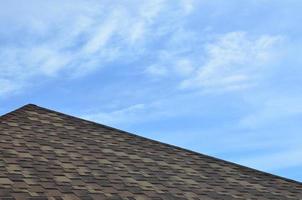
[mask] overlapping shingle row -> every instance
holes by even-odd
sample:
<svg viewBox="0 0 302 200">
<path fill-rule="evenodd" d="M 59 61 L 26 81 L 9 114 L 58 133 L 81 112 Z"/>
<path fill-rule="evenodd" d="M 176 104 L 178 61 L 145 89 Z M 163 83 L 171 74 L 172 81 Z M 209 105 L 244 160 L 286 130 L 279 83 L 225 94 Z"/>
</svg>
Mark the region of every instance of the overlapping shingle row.
<svg viewBox="0 0 302 200">
<path fill-rule="evenodd" d="M 285 179 L 217 159 L 179 148 L 150 140 L 108 127 L 69 116 L 32 105 L 28 105 L 0 118 L 0 199 L 58 199 L 71 200 L 84 199 L 88 200 L 93 199 L 166 200 L 197 199 L 208 200 L 221 199 L 225 200 L 232 199 L 302 199 L 302 184 L 297 182 Z"/>
</svg>

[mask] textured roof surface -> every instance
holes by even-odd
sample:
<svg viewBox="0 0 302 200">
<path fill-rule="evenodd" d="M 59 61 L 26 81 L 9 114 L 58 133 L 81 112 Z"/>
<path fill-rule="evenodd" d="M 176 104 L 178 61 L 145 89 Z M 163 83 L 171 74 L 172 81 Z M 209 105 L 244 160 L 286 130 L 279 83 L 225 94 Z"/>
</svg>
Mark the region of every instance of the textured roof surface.
<svg viewBox="0 0 302 200">
<path fill-rule="evenodd" d="M 0 199 L 63 199 L 67 200 L 80 199 L 111 199 L 148 200 L 201 199 L 205 200 L 220 199 L 226 200 L 231 199 L 279 199 L 302 199 L 302 184 L 297 182 L 254 170 L 214 158 L 176 147 L 147 139 L 115 129 L 69 116 L 33 105 L 27 105 L 0 118 Z"/>
</svg>

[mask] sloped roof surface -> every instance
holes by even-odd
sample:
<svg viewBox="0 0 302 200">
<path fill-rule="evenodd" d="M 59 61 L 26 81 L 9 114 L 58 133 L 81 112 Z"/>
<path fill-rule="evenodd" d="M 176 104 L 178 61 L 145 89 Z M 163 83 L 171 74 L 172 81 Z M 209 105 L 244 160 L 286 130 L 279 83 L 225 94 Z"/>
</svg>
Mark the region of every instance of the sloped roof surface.
<svg viewBox="0 0 302 200">
<path fill-rule="evenodd" d="M 234 199 L 279 199 L 302 199 L 302 184 L 297 182 L 247 168 L 214 158 L 176 147 L 147 139 L 102 125 L 72 117 L 33 105 L 27 105 L 0 118 L 0 199 L 33 199 L 37 200 L 52 199 L 74 200 L 79 199 L 119 199 L 140 200 L 149 199 L 160 200 L 197 199 L 208 200 L 221 199 L 225 200 Z"/>
</svg>

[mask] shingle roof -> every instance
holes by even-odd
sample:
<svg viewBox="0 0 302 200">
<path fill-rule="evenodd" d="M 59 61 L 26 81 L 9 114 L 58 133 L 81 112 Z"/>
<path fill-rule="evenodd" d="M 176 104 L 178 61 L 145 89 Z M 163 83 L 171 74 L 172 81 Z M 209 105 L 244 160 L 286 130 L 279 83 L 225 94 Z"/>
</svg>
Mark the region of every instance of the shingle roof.
<svg viewBox="0 0 302 200">
<path fill-rule="evenodd" d="M 156 200 L 199 199 L 208 200 L 221 199 L 225 200 L 232 199 L 302 199 L 302 184 L 298 182 L 248 168 L 177 147 L 161 143 L 109 127 L 70 116 L 29 104 L 0 118 L 0 199 L 62 199 L 66 200 L 81 199 L 122 199 L 137 200 L 152 199 Z"/>
</svg>

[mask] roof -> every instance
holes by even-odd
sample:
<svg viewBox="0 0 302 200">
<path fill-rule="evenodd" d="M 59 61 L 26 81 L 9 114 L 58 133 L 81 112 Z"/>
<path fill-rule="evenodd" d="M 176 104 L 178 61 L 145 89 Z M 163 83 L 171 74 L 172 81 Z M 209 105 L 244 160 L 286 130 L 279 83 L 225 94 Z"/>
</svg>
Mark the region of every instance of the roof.
<svg viewBox="0 0 302 200">
<path fill-rule="evenodd" d="M 106 126 L 67 115 L 29 104 L 0 118 L 0 199 L 33 199 L 37 200 L 54 199 L 74 200 L 79 199 L 88 200 L 92 199 L 165 200 L 197 199 L 208 200 L 221 199 L 225 200 L 234 199 L 302 199 L 302 183 L 255 170 L 215 158 L 170 145 L 165 144 Z"/>
</svg>

